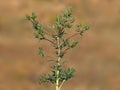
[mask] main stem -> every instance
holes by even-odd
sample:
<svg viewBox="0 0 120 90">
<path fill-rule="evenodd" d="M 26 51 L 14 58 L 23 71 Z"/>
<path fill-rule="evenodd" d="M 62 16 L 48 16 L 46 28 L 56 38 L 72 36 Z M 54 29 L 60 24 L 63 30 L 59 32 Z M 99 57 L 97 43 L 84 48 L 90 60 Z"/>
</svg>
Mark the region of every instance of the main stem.
<svg viewBox="0 0 120 90">
<path fill-rule="evenodd" d="M 57 64 L 59 67 L 61 58 L 60 55 L 61 51 L 60 46 L 60 37 L 57 37 L 57 41 L 58 51 L 58 55 Z M 59 78 L 60 80 L 59 75 L 59 70 L 57 68 L 56 73 L 56 90 L 60 90 L 59 87 Z"/>
</svg>

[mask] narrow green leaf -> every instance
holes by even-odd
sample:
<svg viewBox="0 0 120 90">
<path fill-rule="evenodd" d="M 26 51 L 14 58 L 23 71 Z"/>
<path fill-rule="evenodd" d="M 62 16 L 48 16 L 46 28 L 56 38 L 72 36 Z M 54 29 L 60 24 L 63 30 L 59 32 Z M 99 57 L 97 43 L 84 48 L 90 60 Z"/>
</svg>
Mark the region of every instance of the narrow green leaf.
<svg viewBox="0 0 120 90">
<path fill-rule="evenodd" d="M 39 47 L 38 52 L 38 54 L 42 56 L 43 57 L 44 57 L 44 53 L 43 49 Z"/>
<path fill-rule="evenodd" d="M 35 38 L 39 38 L 39 34 L 35 33 L 34 34 Z"/>
<path fill-rule="evenodd" d="M 26 19 L 29 20 L 32 18 L 28 15 L 26 15 Z"/>
<path fill-rule="evenodd" d="M 72 23 L 74 23 L 75 22 L 75 18 L 73 16 L 70 21 Z"/>
<path fill-rule="evenodd" d="M 74 48 L 78 43 L 78 41 L 74 41 L 71 46 L 71 48 Z"/>
<path fill-rule="evenodd" d="M 59 57 L 63 58 L 62 57 L 65 55 L 65 52 L 61 52 L 59 55 Z"/>
<path fill-rule="evenodd" d="M 63 11 L 63 16 L 66 18 L 71 17 L 72 13 L 72 9 L 70 8 L 67 9 Z"/>
<path fill-rule="evenodd" d="M 83 30 L 87 30 L 90 29 L 90 25 L 85 25 L 83 28 Z"/>
<path fill-rule="evenodd" d="M 31 19 L 32 18 L 34 21 L 37 17 L 37 16 L 33 11 Z"/>
<path fill-rule="evenodd" d="M 66 25 L 66 28 L 70 28 L 69 29 L 73 27 L 71 26 L 73 25 L 70 24 Z"/>
<path fill-rule="evenodd" d="M 57 16 L 56 22 L 57 21 L 59 23 L 63 22 L 62 21 L 62 17 L 61 16 Z"/>
<path fill-rule="evenodd" d="M 82 24 L 78 24 L 77 27 L 80 28 L 82 27 Z"/>
<path fill-rule="evenodd" d="M 80 30 L 79 33 L 82 37 L 84 32 L 83 30 Z"/>
<path fill-rule="evenodd" d="M 69 48 L 70 45 L 68 40 L 65 40 L 60 46 L 61 49 L 64 47 L 68 46 Z"/>
<path fill-rule="evenodd" d="M 38 24 L 39 26 L 38 22 L 34 22 L 33 24 L 33 28 L 36 30 L 38 30 Z"/>
<path fill-rule="evenodd" d="M 60 81 L 66 80 L 66 81 L 70 79 L 75 75 L 73 75 L 75 71 L 75 69 L 73 68 L 69 68 L 65 70 L 61 69 L 60 72 Z"/>
</svg>

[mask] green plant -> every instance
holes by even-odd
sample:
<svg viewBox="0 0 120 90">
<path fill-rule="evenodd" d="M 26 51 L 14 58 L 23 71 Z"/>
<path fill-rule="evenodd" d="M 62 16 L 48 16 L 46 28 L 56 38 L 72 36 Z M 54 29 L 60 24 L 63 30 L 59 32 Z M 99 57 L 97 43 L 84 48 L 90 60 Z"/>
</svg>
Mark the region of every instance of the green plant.
<svg viewBox="0 0 120 90">
<path fill-rule="evenodd" d="M 45 82 L 49 82 L 53 84 L 55 84 L 56 90 L 61 90 L 61 88 L 64 83 L 65 82 L 70 79 L 74 76 L 75 69 L 74 68 L 70 68 L 64 69 L 63 66 L 65 64 L 65 60 L 62 60 L 65 54 L 71 49 L 77 46 L 78 45 L 78 41 L 75 41 L 71 42 L 71 38 L 72 38 L 77 35 L 83 36 L 84 31 L 88 30 L 90 27 L 90 25 L 84 25 L 80 24 L 76 25 L 76 29 L 74 33 L 74 34 L 70 35 L 72 36 L 65 37 L 72 28 L 73 30 L 73 23 L 75 22 L 75 18 L 72 15 L 72 11 L 71 9 L 67 9 L 63 11 L 61 15 L 57 16 L 56 19 L 55 23 L 51 28 L 51 29 L 53 32 L 52 34 L 46 30 L 45 29 L 42 24 L 40 24 L 37 20 L 37 15 L 34 13 L 33 12 L 31 16 L 27 15 L 26 17 L 28 21 L 29 20 L 32 24 L 35 31 L 35 38 L 37 38 L 42 41 L 42 40 L 49 41 L 47 42 L 51 43 L 55 50 L 55 57 L 58 59 L 53 60 L 49 60 L 55 63 L 51 67 L 51 73 L 47 75 L 41 76 L 39 80 L 39 82 L 40 84 Z M 39 47 L 39 52 L 38 52 L 43 58 L 45 55 L 42 47 Z"/>
</svg>

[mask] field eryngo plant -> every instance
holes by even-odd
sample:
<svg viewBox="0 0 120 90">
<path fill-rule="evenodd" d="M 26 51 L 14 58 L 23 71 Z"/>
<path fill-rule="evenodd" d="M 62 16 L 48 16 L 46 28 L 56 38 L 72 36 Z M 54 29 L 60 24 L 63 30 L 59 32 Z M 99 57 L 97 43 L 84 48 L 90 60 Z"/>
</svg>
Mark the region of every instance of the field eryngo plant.
<svg viewBox="0 0 120 90">
<path fill-rule="evenodd" d="M 43 41 L 43 40 L 48 42 L 52 44 L 51 45 L 55 50 L 55 60 L 49 60 L 51 61 L 55 64 L 51 66 L 50 65 L 51 71 L 51 73 L 46 75 L 41 76 L 39 80 L 40 85 L 42 83 L 48 82 L 54 84 L 55 84 L 55 86 L 56 90 L 61 90 L 62 85 L 63 87 L 64 82 L 68 81 L 70 79 L 74 76 L 75 69 L 73 68 L 69 68 L 65 69 L 63 68 L 65 61 L 66 60 L 62 60 L 65 54 L 71 49 L 77 46 L 78 45 L 78 41 L 74 40 L 73 43 L 71 40 L 74 36 L 78 35 L 83 36 L 84 32 L 90 28 L 90 25 L 85 25 L 79 24 L 75 26 L 76 28 L 75 32 L 71 36 L 65 37 L 73 28 L 73 23 L 75 22 L 75 18 L 72 15 L 72 11 L 71 9 L 67 9 L 63 11 L 61 15 L 57 16 L 56 19 L 55 24 L 51 26 L 50 30 L 54 32 L 52 34 L 46 30 L 44 26 L 37 21 L 37 15 L 34 13 L 33 12 L 31 16 L 27 15 L 26 14 L 26 19 L 30 21 L 32 24 L 35 31 L 35 38 L 37 38 L 41 41 Z M 39 47 L 39 55 L 43 56 L 42 57 L 46 56 L 42 47 Z"/>
</svg>

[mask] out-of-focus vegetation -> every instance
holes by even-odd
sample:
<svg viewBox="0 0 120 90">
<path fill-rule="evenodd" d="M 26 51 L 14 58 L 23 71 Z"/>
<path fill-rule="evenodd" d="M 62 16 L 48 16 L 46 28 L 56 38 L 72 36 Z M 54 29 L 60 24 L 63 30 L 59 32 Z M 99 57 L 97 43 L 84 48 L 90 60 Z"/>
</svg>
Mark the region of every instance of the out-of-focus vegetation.
<svg viewBox="0 0 120 90">
<path fill-rule="evenodd" d="M 43 59 L 37 55 L 37 47 L 39 46 L 37 40 L 33 38 L 32 29 L 26 21 L 24 17 L 26 13 L 30 14 L 32 12 L 37 12 L 39 19 L 39 21 L 49 25 L 54 21 L 56 16 L 61 10 L 67 6 L 72 6 L 74 10 L 74 16 L 80 21 L 77 21 L 85 24 L 89 23 L 93 24 L 91 30 L 86 33 L 80 42 L 80 46 L 67 55 L 68 60 L 70 60 L 68 64 L 76 68 L 76 77 L 67 83 L 62 90 L 120 90 L 119 82 L 120 83 L 120 40 L 119 36 L 120 30 L 119 32 L 120 24 L 120 5 L 119 0 L 9 0 L 2 0 L 0 3 L 0 90 L 40 90 L 49 89 L 53 90 L 54 86 L 46 84 L 39 86 L 37 81 L 40 75 L 50 71 L 43 67 L 44 65 L 48 66 L 48 64 L 44 64 L 48 61 L 42 62 Z M 48 44 L 42 44 L 48 52 L 53 50 L 49 48 Z M 45 57 L 43 60 L 47 60 Z"/>
</svg>

